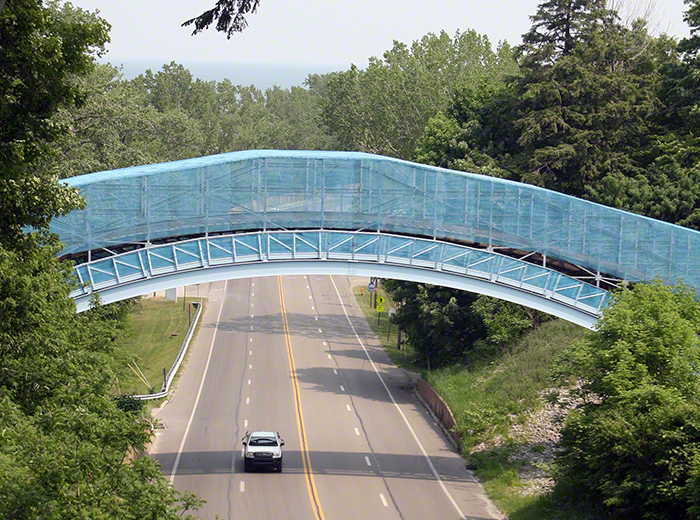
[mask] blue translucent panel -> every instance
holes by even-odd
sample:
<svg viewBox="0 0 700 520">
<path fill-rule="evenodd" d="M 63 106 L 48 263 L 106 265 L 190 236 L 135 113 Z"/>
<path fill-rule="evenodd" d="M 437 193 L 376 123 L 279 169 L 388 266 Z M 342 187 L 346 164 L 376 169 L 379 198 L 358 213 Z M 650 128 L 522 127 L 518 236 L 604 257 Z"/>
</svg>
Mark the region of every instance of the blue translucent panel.
<svg viewBox="0 0 700 520">
<path fill-rule="evenodd" d="M 632 281 L 658 277 L 670 283 L 679 279 L 700 288 L 700 233 L 528 185 L 356 152 L 276 151 L 247 151 L 98 173 L 67 179 L 67 183 L 79 188 L 87 201 L 87 208 L 53 220 L 51 226 L 65 244 L 63 254 L 76 254 L 125 244 L 153 242 L 172 237 L 263 230 L 311 230 L 326 229 L 381 232 L 446 240 L 492 248 L 504 247 L 526 252 L 536 252 L 599 272 Z M 362 248 L 358 255 L 385 254 L 393 248 L 391 241 Z M 242 241 L 250 247 L 236 246 L 236 255 L 262 255 L 258 244 Z M 442 261 L 432 251 L 424 257 L 413 252 L 416 261 Z M 467 268 L 465 256 L 446 263 L 453 268 Z M 476 266 L 480 272 L 493 272 L 488 262 Z M 209 250 L 210 259 L 224 258 L 225 253 Z M 555 283 L 551 280 L 523 281 L 531 285 Z M 297 250 L 310 255 L 311 251 L 297 244 Z"/>
<path fill-rule="evenodd" d="M 208 240 L 209 244 L 208 249 L 209 260 L 213 262 L 222 261 L 231 261 L 233 257 L 233 247 L 231 237 L 210 237 Z"/>
<path fill-rule="evenodd" d="M 426 241 L 416 241 L 414 247 L 413 255 L 414 261 L 434 263 L 438 261 L 438 257 L 440 250 L 434 243 Z"/>
<path fill-rule="evenodd" d="M 199 241 L 190 241 L 186 242 L 183 242 L 177 245 L 175 249 L 175 254 L 179 265 L 185 265 L 193 263 L 201 264 L 201 253 L 199 247 Z"/>
<path fill-rule="evenodd" d="M 295 234 L 295 248 L 296 252 L 301 254 L 308 253 L 318 253 L 319 245 L 320 233 L 316 232 L 300 232 Z"/>
<path fill-rule="evenodd" d="M 408 238 L 393 236 L 387 237 L 386 254 L 394 258 L 407 259 L 411 258 L 414 240 Z"/>
<path fill-rule="evenodd" d="M 110 282 L 116 279 L 116 273 L 112 259 L 111 258 L 95 262 L 90 269 L 90 274 L 95 285 L 99 285 L 106 282 Z"/>
<path fill-rule="evenodd" d="M 556 285 L 554 290 L 558 295 L 566 297 L 575 300 L 578 296 L 582 290 L 583 282 L 574 282 L 569 278 L 559 277 Z"/>
<path fill-rule="evenodd" d="M 328 248 L 329 253 L 336 254 L 334 253 L 343 254 L 352 254 L 354 247 L 355 234 L 334 233 L 329 235 L 328 240 L 329 247 Z"/>
<path fill-rule="evenodd" d="M 269 252 L 271 255 L 280 254 L 292 254 L 294 250 L 294 237 L 290 234 L 275 234 L 270 234 L 269 247 Z"/>
<path fill-rule="evenodd" d="M 116 264 L 118 274 L 120 278 L 125 278 L 142 274 L 142 268 L 139 257 L 139 252 L 135 252 L 120 256 Z"/>
<path fill-rule="evenodd" d="M 367 235 L 357 235 L 354 237 L 355 241 L 355 252 L 360 255 L 373 255 L 375 256 L 379 254 L 379 249 L 380 245 L 379 236 Z"/>
<path fill-rule="evenodd" d="M 527 266 L 525 262 L 506 257 L 502 259 L 499 271 L 499 276 L 508 278 L 508 279 L 519 282 L 523 276 Z"/>
<path fill-rule="evenodd" d="M 521 279 L 522 283 L 533 287 L 537 287 L 543 289 L 546 287 L 551 271 L 542 267 L 536 266 L 528 263 Z"/>
<path fill-rule="evenodd" d="M 154 271 L 175 269 L 175 258 L 172 246 L 165 246 L 154 248 L 148 251 L 148 257 L 151 267 Z"/>
<path fill-rule="evenodd" d="M 262 253 L 261 248 L 265 246 L 265 242 L 259 242 L 259 236 L 254 234 L 250 235 L 241 234 L 234 237 L 234 241 L 235 255 L 237 256 L 258 255 Z"/>
</svg>

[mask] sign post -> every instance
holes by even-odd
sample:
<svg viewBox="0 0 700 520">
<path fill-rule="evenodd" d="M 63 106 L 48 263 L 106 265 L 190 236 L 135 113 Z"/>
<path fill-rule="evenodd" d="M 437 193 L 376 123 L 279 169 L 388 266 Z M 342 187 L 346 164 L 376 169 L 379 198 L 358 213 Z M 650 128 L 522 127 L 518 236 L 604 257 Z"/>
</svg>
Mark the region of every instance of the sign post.
<svg viewBox="0 0 700 520">
<path fill-rule="evenodd" d="M 381 316 L 381 312 L 385 311 L 384 310 L 384 304 L 385 300 L 383 296 L 378 296 L 376 300 L 376 309 L 378 312 L 378 324 L 379 326 Z"/>
</svg>

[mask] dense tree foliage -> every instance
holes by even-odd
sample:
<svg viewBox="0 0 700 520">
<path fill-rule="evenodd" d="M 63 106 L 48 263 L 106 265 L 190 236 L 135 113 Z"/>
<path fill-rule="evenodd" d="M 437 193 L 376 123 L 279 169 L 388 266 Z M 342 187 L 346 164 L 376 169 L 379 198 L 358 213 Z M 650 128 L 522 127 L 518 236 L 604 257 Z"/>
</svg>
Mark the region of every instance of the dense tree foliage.
<svg viewBox="0 0 700 520">
<path fill-rule="evenodd" d="M 343 149 L 363 151 L 407 159 L 413 159 L 416 146 L 430 118 L 446 107 L 454 89 L 460 85 L 496 85 L 507 75 L 517 71 L 510 46 L 503 44 L 494 51 L 488 38 L 471 30 L 451 37 L 443 31 L 440 35 L 429 34 L 410 46 L 395 41 L 392 49 L 384 53 L 383 59 L 370 58 L 369 66 L 363 70 L 353 66 L 350 70 L 336 74 L 328 79 L 322 99 L 324 123 Z"/>
<path fill-rule="evenodd" d="M 152 437 L 142 410 L 127 411 L 119 407 L 111 389 L 122 358 L 114 347 L 125 329 L 124 311 L 127 304 L 106 307 L 98 306 L 85 314 L 77 315 L 74 302 L 68 297 L 74 283 L 70 265 L 56 259 L 62 245 L 46 229 L 52 217 L 82 206 L 83 202 L 76 192 L 60 184 L 55 171 L 42 167 L 56 142 L 69 128 L 57 114 L 59 110 L 80 110 L 86 96 L 79 79 L 94 70 L 94 58 L 107 39 L 108 24 L 95 15 L 62 3 L 20 0 L 7 4 L 0 15 L 0 258 L 0 468 L 0 518 L 32 518 L 65 519 L 83 518 L 176 519 L 201 503 L 192 495 L 179 495 L 162 475 L 155 460 L 135 457 Z"/>
<path fill-rule="evenodd" d="M 178 494 L 161 474 L 157 462 L 147 457 L 134 458 L 149 442 L 152 434 L 140 411 L 129 413 L 119 408 L 113 396 L 113 385 L 120 366 L 125 366 L 114 341 L 124 334 L 123 306 L 98 307 L 84 314 L 76 314 L 74 302 L 68 297 L 70 265 L 59 262 L 55 255 L 61 248 L 54 238 L 34 236 L 38 246 L 18 252 L 0 248 L 0 368 L 0 518 L 40 518 L 67 519 L 80 518 L 177 519 L 182 512 L 199 504 L 195 497 Z"/>
<path fill-rule="evenodd" d="M 676 48 L 676 42 L 666 36 L 651 36 L 642 20 L 624 26 L 615 12 L 598 0 L 552 0 L 541 4 L 518 52 L 520 72 L 495 88 L 467 85 L 458 86 L 446 111 L 432 117 L 418 143 L 417 158 L 433 164 L 518 180 L 675 223 L 696 227 L 700 221 L 697 145 L 693 121 L 694 62 L 693 37 Z M 693 25 L 693 1 L 687 19 Z"/>
<path fill-rule="evenodd" d="M 614 293 L 612 304 L 606 308 L 597 332 L 570 353 L 569 364 L 575 374 L 583 379 L 582 395 L 585 404 L 570 416 L 562 433 L 559 463 L 560 488 L 570 497 L 586 500 L 598 505 L 607 517 L 621 518 L 668 519 L 697 518 L 700 513 L 699 475 L 700 468 L 700 350 L 697 343 L 700 330 L 700 305 L 693 291 L 685 286 L 667 287 L 656 281 Z"/>
<path fill-rule="evenodd" d="M 2 97 L 0 104 L 0 215 L 0 243 L 6 246 L 21 241 L 23 226 L 45 227 L 53 216 L 64 214 L 81 205 L 80 199 L 75 192 L 56 183 L 51 175 L 31 168 L 39 156 L 46 151 L 45 143 L 63 131 L 52 117 L 58 108 L 81 102 L 81 93 L 71 80 L 74 75 L 88 72 L 93 65 L 91 55 L 101 52 L 108 38 L 108 24 L 97 17 L 67 4 L 62 6 L 53 1 L 44 9 L 38 0 L 16 0 L 6 7 L 0 16 L 0 90 Z"/>
<path fill-rule="evenodd" d="M 471 305 L 476 299 L 476 295 L 443 287 L 417 283 L 388 280 L 383 282 L 395 301 L 401 305 L 392 319 L 406 334 L 416 352 L 416 362 L 429 369 L 447 365 L 463 359 L 475 342 L 484 335 L 483 326 L 471 309 Z"/>
<path fill-rule="evenodd" d="M 302 86 L 283 89 L 274 86 L 264 92 L 253 86 L 233 85 L 229 80 L 208 82 L 193 78 L 190 72 L 181 65 L 171 62 L 155 73 L 150 70 L 130 81 L 122 79 L 120 71 L 111 65 L 99 65 L 89 74 L 76 77 L 74 82 L 82 88 L 85 100 L 81 105 L 63 108 L 53 121 L 71 130 L 52 142 L 53 154 L 42 159 L 42 168 L 64 178 L 86 173 L 247 149 L 329 149 L 335 147 L 335 141 L 319 125 L 320 107 L 317 94 Z"/>
</svg>

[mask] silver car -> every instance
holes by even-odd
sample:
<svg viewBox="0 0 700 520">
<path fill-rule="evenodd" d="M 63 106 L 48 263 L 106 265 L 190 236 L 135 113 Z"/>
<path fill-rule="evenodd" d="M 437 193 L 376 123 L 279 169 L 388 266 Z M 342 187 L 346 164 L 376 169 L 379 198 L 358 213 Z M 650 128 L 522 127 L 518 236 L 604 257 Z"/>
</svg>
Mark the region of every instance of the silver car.
<svg viewBox="0 0 700 520">
<path fill-rule="evenodd" d="M 244 447 L 244 471 L 248 472 L 256 468 L 263 467 L 269 467 L 273 468 L 278 472 L 282 471 L 283 458 L 282 449 L 284 442 L 278 432 L 264 431 L 257 431 L 250 433 L 248 431 L 241 441 Z"/>
</svg>

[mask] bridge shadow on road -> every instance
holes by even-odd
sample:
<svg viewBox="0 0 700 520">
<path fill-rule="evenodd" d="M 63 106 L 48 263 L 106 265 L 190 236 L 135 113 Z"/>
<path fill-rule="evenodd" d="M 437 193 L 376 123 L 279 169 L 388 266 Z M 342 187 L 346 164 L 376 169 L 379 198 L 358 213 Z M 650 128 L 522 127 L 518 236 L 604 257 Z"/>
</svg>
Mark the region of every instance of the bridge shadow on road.
<svg viewBox="0 0 700 520">
<path fill-rule="evenodd" d="M 436 481 L 424 457 L 419 454 L 376 454 L 361 452 L 344 452 L 309 451 L 313 475 L 372 477 L 370 476 L 382 476 L 386 478 Z M 199 475 L 243 473 L 243 458 L 239 449 L 235 451 L 183 452 L 178 465 L 177 475 Z M 439 473 L 442 480 L 448 482 L 472 481 L 466 472 L 462 461 L 453 457 L 431 457 L 431 461 Z M 283 473 L 304 474 L 304 469 L 301 451 L 285 449 Z M 166 475 L 170 475 L 177 453 L 160 453 L 154 456 L 161 465 L 162 472 Z M 371 466 L 367 464 L 366 456 L 370 460 Z M 274 470 L 260 469 L 261 472 Z"/>
</svg>

